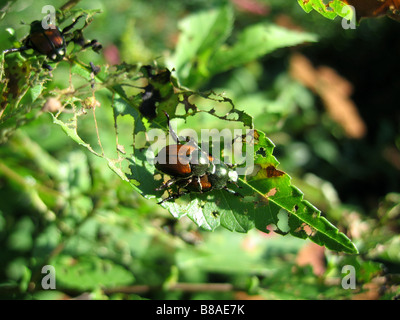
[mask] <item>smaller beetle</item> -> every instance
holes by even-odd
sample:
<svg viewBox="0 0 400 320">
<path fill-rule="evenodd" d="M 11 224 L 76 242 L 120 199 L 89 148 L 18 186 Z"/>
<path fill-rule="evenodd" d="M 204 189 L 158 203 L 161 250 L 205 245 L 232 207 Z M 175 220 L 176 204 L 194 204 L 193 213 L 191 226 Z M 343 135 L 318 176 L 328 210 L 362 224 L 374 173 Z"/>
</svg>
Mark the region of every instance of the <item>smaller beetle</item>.
<svg viewBox="0 0 400 320">
<path fill-rule="evenodd" d="M 16 52 L 21 52 L 32 49 L 40 54 L 45 55 L 51 60 L 55 62 L 61 61 L 65 57 L 66 51 L 66 46 L 69 41 L 65 40 L 65 36 L 70 35 L 68 32 L 78 23 L 79 19 L 83 17 L 83 15 L 77 17 L 73 23 L 63 29 L 62 31 L 54 25 L 48 25 L 48 28 L 43 28 L 42 21 L 37 20 L 32 22 L 29 35 L 23 40 L 23 45 L 19 48 L 12 48 L 4 51 L 5 54 Z M 95 39 L 83 47 L 92 46 L 95 51 L 101 50 L 101 46 Z M 73 38 L 71 41 L 77 42 Z M 47 68 L 50 66 L 43 65 Z"/>
<path fill-rule="evenodd" d="M 50 25 L 50 29 L 43 29 L 41 21 L 35 21 L 31 23 L 30 33 L 25 43 L 26 48 L 31 48 L 35 50 L 41 54 L 45 55 L 53 61 L 58 61 L 62 60 L 65 55 L 66 49 L 66 42 L 63 34 L 58 27 Z M 75 23 L 79 20 L 77 19 Z"/>
<path fill-rule="evenodd" d="M 209 171 L 205 174 L 201 176 L 193 176 L 189 178 L 180 180 L 177 183 L 179 187 L 177 193 L 172 194 L 168 197 L 159 202 L 159 204 L 169 200 L 176 199 L 191 192 L 196 192 L 203 193 L 208 192 L 214 190 L 224 190 L 236 196 L 243 197 L 241 194 L 227 187 L 227 183 L 232 183 L 239 187 L 237 184 L 238 176 L 236 171 L 232 170 L 224 163 L 220 163 L 210 167 L 210 168 L 214 168 L 213 171 Z M 186 189 L 186 191 L 180 191 L 180 189 Z"/>
</svg>

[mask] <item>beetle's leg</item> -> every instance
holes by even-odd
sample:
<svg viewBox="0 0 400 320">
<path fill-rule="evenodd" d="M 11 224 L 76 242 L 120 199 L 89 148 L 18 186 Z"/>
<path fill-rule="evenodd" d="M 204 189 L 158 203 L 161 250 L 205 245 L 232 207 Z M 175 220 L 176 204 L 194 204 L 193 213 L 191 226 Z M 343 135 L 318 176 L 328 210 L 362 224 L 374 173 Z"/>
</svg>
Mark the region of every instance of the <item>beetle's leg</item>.
<svg viewBox="0 0 400 320">
<path fill-rule="evenodd" d="M 228 187 L 225 186 L 223 189 L 232 194 L 239 197 L 243 198 L 245 197 L 241 194 L 233 190 L 228 188 Z"/>
<path fill-rule="evenodd" d="M 92 62 L 90 62 L 90 66 L 92 71 L 91 74 L 91 88 L 94 89 L 95 83 L 95 75 L 97 75 L 100 71 L 101 70 L 99 66 L 95 66 Z"/>
<path fill-rule="evenodd" d="M 190 178 L 186 178 L 186 179 L 187 180 L 183 183 L 179 185 L 178 192 L 179 194 L 179 190 L 182 188 L 184 188 L 192 182 L 193 178 L 191 176 Z M 185 179 L 181 179 L 180 181 L 186 180 Z"/>
<path fill-rule="evenodd" d="M 167 123 L 169 128 L 170 133 L 173 139 L 176 143 L 181 143 L 185 142 L 184 140 L 179 137 L 178 136 L 176 132 L 173 129 L 170 123 L 170 118 L 168 113 L 164 110 L 164 113 L 167 119 Z M 186 142 L 188 142 L 187 140 Z"/>
<path fill-rule="evenodd" d="M 239 185 L 236 181 L 228 180 L 228 183 L 234 184 L 237 188 L 242 189 L 243 187 Z"/>
<path fill-rule="evenodd" d="M 89 63 L 92 71 L 94 75 L 96 75 L 100 72 L 101 68 L 98 66 L 96 66 L 92 63 L 94 62 L 91 62 Z"/>
<path fill-rule="evenodd" d="M 189 191 L 186 191 L 180 192 L 181 189 L 186 187 L 188 184 L 192 182 L 192 178 L 182 179 L 174 179 L 175 178 L 168 180 L 168 181 L 156 189 L 156 191 L 162 190 L 169 187 L 173 184 L 177 182 L 185 180 L 185 182 L 178 187 L 177 193 L 172 194 L 170 195 L 166 198 L 159 202 L 157 203 L 159 204 L 163 203 L 165 201 L 176 199 L 184 195 L 189 193 Z"/>
<path fill-rule="evenodd" d="M 84 50 L 91 47 L 94 52 L 99 53 L 102 48 L 102 46 L 98 41 L 94 39 L 90 41 L 91 40 L 85 40 L 84 36 L 83 35 L 82 30 L 77 30 L 73 33 L 74 37 L 71 39 L 67 39 L 66 42 L 68 43 L 72 42 L 80 46 L 81 46 L 81 50 Z M 66 34 L 65 37 L 69 36 L 71 34 Z"/>
<path fill-rule="evenodd" d="M 51 72 L 53 69 L 51 66 L 46 63 L 44 63 L 43 62 L 42 67 L 47 70 L 51 73 Z"/>
<path fill-rule="evenodd" d="M 21 48 L 10 48 L 12 49 L 7 49 L 2 52 L 5 54 L 10 54 L 8 53 L 18 52 L 22 51 Z"/>
<path fill-rule="evenodd" d="M 79 19 L 83 17 L 83 15 L 81 15 L 77 17 L 70 25 L 65 27 L 62 31 L 62 33 L 63 35 L 69 31 L 78 23 Z"/>
<path fill-rule="evenodd" d="M 159 191 L 160 191 L 164 190 L 168 188 L 177 182 L 178 180 L 174 178 L 171 178 L 171 179 L 163 183 L 163 184 L 154 190 Z"/>
<path fill-rule="evenodd" d="M 89 42 L 83 45 L 83 49 L 85 49 L 91 47 L 93 51 L 97 52 L 95 53 L 100 53 L 98 52 L 102 49 L 102 45 L 96 40 L 94 39 Z"/>
<path fill-rule="evenodd" d="M 179 185 L 179 188 L 182 188 L 187 186 L 192 180 L 192 178 L 178 177 L 176 178 L 172 178 L 169 180 L 165 182 L 159 187 L 154 190 L 159 191 L 161 191 L 166 189 L 170 187 L 178 182 L 186 180 L 186 183 Z"/>
<path fill-rule="evenodd" d="M 202 188 L 201 179 L 200 178 L 202 177 L 199 176 L 194 177 L 197 179 L 197 183 L 198 183 L 200 189 L 200 193 L 202 193 Z"/>
<path fill-rule="evenodd" d="M 161 204 L 166 201 L 172 200 L 173 199 L 177 199 L 184 195 L 188 194 L 190 192 L 188 191 L 183 191 L 185 192 L 177 193 L 173 194 L 157 203 L 157 204 Z"/>
<path fill-rule="evenodd" d="M 30 47 L 23 45 L 25 46 L 23 46 L 19 48 L 13 48 L 4 50 L 3 53 L 6 54 L 17 52 L 20 52 L 30 49 Z"/>
</svg>

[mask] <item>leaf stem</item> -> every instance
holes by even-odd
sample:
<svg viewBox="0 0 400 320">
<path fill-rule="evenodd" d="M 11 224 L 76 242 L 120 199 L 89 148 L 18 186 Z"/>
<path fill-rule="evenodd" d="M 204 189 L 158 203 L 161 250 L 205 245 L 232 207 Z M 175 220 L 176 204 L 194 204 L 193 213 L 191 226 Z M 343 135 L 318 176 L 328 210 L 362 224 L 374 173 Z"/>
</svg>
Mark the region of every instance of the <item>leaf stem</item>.
<svg viewBox="0 0 400 320">
<path fill-rule="evenodd" d="M 81 0 L 69 0 L 69 1 L 64 4 L 64 5 L 60 7 L 60 10 L 63 11 L 69 10 L 73 7 L 77 5 Z"/>
</svg>

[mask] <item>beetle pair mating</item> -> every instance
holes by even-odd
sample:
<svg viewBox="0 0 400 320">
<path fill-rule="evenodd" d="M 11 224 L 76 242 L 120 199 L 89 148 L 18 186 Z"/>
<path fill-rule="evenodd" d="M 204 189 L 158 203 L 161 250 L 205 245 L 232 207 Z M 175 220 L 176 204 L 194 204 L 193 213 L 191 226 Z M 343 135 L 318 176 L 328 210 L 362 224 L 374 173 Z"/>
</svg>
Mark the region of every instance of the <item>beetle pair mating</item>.
<svg viewBox="0 0 400 320">
<path fill-rule="evenodd" d="M 159 204 L 169 200 L 176 199 L 191 192 L 197 192 L 201 193 L 208 192 L 215 189 L 219 190 L 223 189 L 237 196 L 243 196 L 237 192 L 228 188 L 226 184 L 231 183 L 237 185 L 238 176 L 236 171 L 223 162 L 217 163 L 216 159 L 202 150 L 195 141 L 191 139 L 185 143 L 179 138 L 170 125 L 169 115 L 165 112 L 170 133 L 176 144 L 168 145 L 159 152 L 156 157 L 155 167 L 160 171 L 172 177 L 155 190 L 168 190 L 175 184 L 178 188 L 177 193 L 172 193 L 166 198 L 159 202 Z"/>
<path fill-rule="evenodd" d="M 79 44 L 84 48 L 91 47 L 96 53 L 103 47 L 95 39 L 86 43 L 81 33 L 82 29 L 78 30 L 78 37 L 74 36 L 72 39 L 66 40 L 66 38 L 72 35 L 69 31 L 78 23 L 79 19 L 83 17 L 83 15 L 77 17 L 73 23 L 63 29 L 62 31 L 57 27 L 53 25 L 47 25 L 47 29 L 42 26 L 42 21 L 37 20 L 32 22 L 29 35 L 23 40 L 21 47 L 8 49 L 3 52 L 6 54 L 16 52 L 22 52 L 31 49 L 35 50 L 39 54 L 45 55 L 54 62 L 62 61 L 66 54 L 66 47 L 71 41 Z M 48 65 L 43 63 L 43 67 L 52 71 L 52 68 Z"/>
</svg>

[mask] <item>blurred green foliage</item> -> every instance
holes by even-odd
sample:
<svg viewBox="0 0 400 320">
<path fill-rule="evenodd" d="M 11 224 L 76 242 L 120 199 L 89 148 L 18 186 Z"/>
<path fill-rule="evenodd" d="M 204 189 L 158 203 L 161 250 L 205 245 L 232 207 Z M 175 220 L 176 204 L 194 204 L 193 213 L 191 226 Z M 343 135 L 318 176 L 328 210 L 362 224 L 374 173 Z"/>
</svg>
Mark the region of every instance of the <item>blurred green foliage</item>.
<svg viewBox="0 0 400 320">
<path fill-rule="evenodd" d="M 76 145 L 53 121 L 52 115 L 27 109 L 27 120 L 0 148 L 0 298 L 55 299 L 81 296 L 87 292 L 92 299 L 250 299 L 254 297 L 268 299 L 334 299 L 371 298 L 392 299 L 399 296 L 400 250 L 399 232 L 400 198 L 400 117 L 397 97 L 400 44 L 394 40 L 399 38 L 400 25 L 386 18 L 365 20 L 354 30 L 342 30 L 340 20 L 329 21 L 315 12 L 305 13 L 295 1 L 256 1 L 262 14 L 255 14 L 239 5 L 247 1 L 234 1 L 232 35 L 226 42 L 231 46 L 252 25 L 266 21 L 273 26 L 284 21 L 318 35 L 318 42 L 289 49 L 281 49 L 228 70 L 223 69 L 209 73 L 193 72 L 196 81 L 188 81 L 192 89 L 222 91 L 254 118 L 256 128 L 264 131 L 275 142 L 282 169 L 293 177 L 294 182 L 323 213 L 354 241 L 360 252 L 360 256 L 347 256 L 325 250 L 313 268 L 299 262 L 305 255 L 312 262 L 314 254 L 303 254 L 311 243 L 289 236 L 264 235 L 254 230 L 243 236 L 220 228 L 212 233 L 199 230 L 184 216 L 178 222 L 154 202 L 143 198 L 110 170 L 106 170 L 104 161 Z M 101 55 L 88 51 L 82 52 L 82 59 L 101 66 L 113 62 L 170 64 L 176 54 L 180 25 L 190 14 L 218 6 L 226 1 L 84 1 L 79 2 L 80 9 L 101 9 L 84 33 L 90 39 L 96 38 L 105 46 Z M 288 63 L 293 52 L 302 52 L 316 65 L 328 65 L 352 83 L 354 90 L 352 97 L 368 130 L 362 139 L 349 139 L 339 124 L 329 117 L 319 96 L 291 77 Z M 0 21 L 0 51 L 12 47 L 27 34 L 29 27 L 20 23 L 42 18 L 41 8 L 47 1 L 15 1 Z M 95 96 L 102 106 L 96 109 L 96 118 L 102 145 L 106 152 L 115 146 L 115 133 L 109 93 L 99 89 Z M 94 146 L 98 146 L 93 114 L 89 111 L 79 121 L 79 134 Z M 50 91 L 68 88 L 69 64 L 60 63 L 47 85 Z M 47 263 L 56 267 L 57 290 L 41 290 L 42 268 Z M 233 288 L 219 292 L 178 289 L 180 283 L 196 284 L 231 283 Z M 341 286 L 343 265 L 355 265 L 358 288 L 345 290 Z M 120 117 L 119 136 L 131 136 L 132 132 L 124 131 L 126 118 Z M 209 118 L 204 118 L 195 123 L 188 121 L 185 126 L 199 128 Z M 317 264 L 323 266 L 322 274 L 316 272 Z M 53 1 L 58 9 L 65 1 Z M 75 86 L 86 81 L 74 78 Z"/>
</svg>

